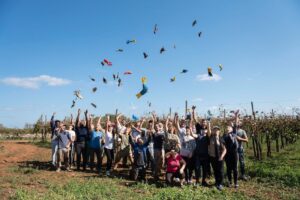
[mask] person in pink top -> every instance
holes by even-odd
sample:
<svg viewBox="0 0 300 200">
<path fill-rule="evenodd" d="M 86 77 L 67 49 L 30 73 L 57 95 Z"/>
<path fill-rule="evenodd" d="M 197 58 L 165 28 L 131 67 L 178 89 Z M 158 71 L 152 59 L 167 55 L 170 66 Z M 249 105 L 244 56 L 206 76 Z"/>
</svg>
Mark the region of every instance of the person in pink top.
<svg viewBox="0 0 300 200">
<path fill-rule="evenodd" d="M 180 186 L 183 186 L 184 176 L 184 171 L 186 164 L 186 163 L 182 157 L 173 149 L 165 155 L 167 166 L 166 176 L 166 180 L 167 184 L 171 184 L 172 185 L 175 183 L 180 183 Z"/>
</svg>

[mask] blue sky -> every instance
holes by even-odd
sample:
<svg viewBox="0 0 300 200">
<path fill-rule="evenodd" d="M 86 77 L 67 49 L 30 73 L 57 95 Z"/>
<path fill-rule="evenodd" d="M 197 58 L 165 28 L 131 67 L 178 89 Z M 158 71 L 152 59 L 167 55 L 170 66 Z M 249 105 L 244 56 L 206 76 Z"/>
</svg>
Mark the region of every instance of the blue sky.
<svg viewBox="0 0 300 200">
<path fill-rule="evenodd" d="M 168 113 L 169 107 L 183 114 L 185 100 L 197 106 L 199 112 L 203 114 L 209 109 L 217 115 L 217 107 L 222 104 L 228 109 L 250 109 L 250 100 L 254 101 L 256 109 L 268 111 L 273 108 L 279 112 L 289 112 L 291 107 L 300 107 L 299 81 L 300 67 L 300 2 L 296 0 L 266 0 L 262 1 L 214 0 L 207 1 L 155 0 L 148 1 L 142 0 L 94 0 L 83 1 L 35 0 L 0 0 L 0 89 L 1 93 L 0 108 L 0 123 L 10 127 L 22 127 L 25 122 L 33 123 L 42 113 L 50 116 L 53 111 L 58 112 L 58 119 L 75 112 L 77 108 L 87 108 L 97 115 L 112 112 L 117 108 L 123 113 L 140 115 L 155 109 L 159 114 Z M 218 81 L 202 81 L 196 76 L 206 74 L 208 65 L 212 67 L 214 73 L 222 78 Z M 123 85 L 119 88 L 111 82 L 113 73 L 129 71 L 134 73 L 126 77 L 122 75 Z M 142 87 L 140 77 L 147 76 L 149 92 L 139 100 L 135 96 Z M 77 89 L 81 89 L 84 99 L 78 102 L 74 110 L 70 108 L 73 98 L 73 91 Z M 101 67 L 100 62 L 105 57 L 113 62 L 113 67 Z M 127 39 L 137 39 L 137 44 L 126 45 Z M 154 24 L 158 24 L 158 32 L 155 36 L 152 31 Z M 159 55 L 159 50 L 163 45 L 167 50 L 163 55 Z M 105 76 L 109 81 L 108 85 L 99 82 Z M 90 82 L 89 76 L 97 77 L 97 83 Z M 94 95 L 90 89 L 98 85 L 98 90 Z M 170 83 L 168 79 L 176 75 L 176 82 Z M 149 54 L 149 58 L 145 60 L 142 55 L 144 51 Z M 188 74 L 180 74 L 181 69 L 189 69 Z M 99 107 L 95 110 L 89 103 L 95 102 Z M 198 22 L 195 27 L 190 26 L 195 18 Z M 124 48 L 123 54 L 114 51 L 119 48 Z M 222 64 L 224 69 L 219 73 L 218 64 Z M 33 84 L 35 88 L 28 88 L 28 81 Z M 196 37 L 199 31 L 203 31 L 201 38 Z M 147 105 L 147 101 L 153 102 L 151 109 Z M 176 49 L 172 48 L 176 43 Z"/>
</svg>

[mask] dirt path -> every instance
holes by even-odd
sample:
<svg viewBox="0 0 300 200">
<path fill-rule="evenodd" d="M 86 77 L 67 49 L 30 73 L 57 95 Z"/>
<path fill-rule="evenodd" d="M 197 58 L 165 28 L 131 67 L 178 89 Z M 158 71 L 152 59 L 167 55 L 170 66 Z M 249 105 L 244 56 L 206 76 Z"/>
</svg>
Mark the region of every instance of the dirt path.
<svg viewBox="0 0 300 200">
<path fill-rule="evenodd" d="M 0 143 L 0 176 L 4 176 L 8 174 L 7 170 L 8 168 L 13 166 L 17 166 L 21 163 L 25 163 L 26 161 L 31 160 L 35 158 L 37 154 L 47 155 L 49 154 L 49 150 L 32 145 L 29 142 L 25 141 L 4 141 Z"/>
</svg>

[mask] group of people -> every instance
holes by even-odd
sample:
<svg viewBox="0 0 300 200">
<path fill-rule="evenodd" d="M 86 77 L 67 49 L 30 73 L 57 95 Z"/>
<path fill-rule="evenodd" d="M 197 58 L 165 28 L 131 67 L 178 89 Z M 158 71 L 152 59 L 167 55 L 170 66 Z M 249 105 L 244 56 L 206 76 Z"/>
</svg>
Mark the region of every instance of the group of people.
<svg viewBox="0 0 300 200">
<path fill-rule="evenodd" d="M 219 126 L 211 126 L 210 120 L 197 118 L 195 111 L 196 107 L 192 106 L 192 112 L 185 119 L 181 119 L 176 112 L 172 120 L 170 115 L 165 119 L 159 119 L 153 112 L 149 119 L 145 119 L 130 121 L 118 114 L 113 122 L 107 114 L 105 122 L 102 122 L 102 116 L 95 118 L 89 114 L 87 110 L 84 113 L 84 119 L 80 118 L 81 112 L 80 108 L 74 124 L 72 115 L 69 123 L 63 122 L 55 119 L 55 112 L 51 118 L 52 142 L 52 163 L 58 173 L 61 169 L 62 158 L 65 171 L 71 171 L 72 166 L 84 171 L 89 167 L 92 172 L 94 170 L 102 176 L 102 162 L 104 155 L 106 158 L 106 167 L 105 172 L 106 176 L 110 176 L 112 172 L 118 170 L 121 164 L 126 165 L 129 161 L 130 175 L 133 180 L 139 180 L 146 181 L 147 169 L 155 181 L 159 181 L 164 173 L 166 183 L 172 185 L 194 184 L 197 185 L 208 186 L 207 180 L 211 173 L 212 167 L 215 180 L 215 185 L 219 190 L 223 190 L 224 162 L 225 160 L 228 180 L 228 186 L 238 188 L 238 174 L 242 179 L 246 179 L 245 173 L 244 154 L 243 143 L 248 142 L 248 138 L 246 133 L 241 127 L 238 111 L 234 113 L 234 118 L 227 122 L 223 135 Z M 195 172 L 195 182 L 193 183 L 193 172 Z M 240 166 L 240 172 L 238 173 L 238 163 Z M 95 156 L 97 161 L 95 164 Z"/>
</svg>

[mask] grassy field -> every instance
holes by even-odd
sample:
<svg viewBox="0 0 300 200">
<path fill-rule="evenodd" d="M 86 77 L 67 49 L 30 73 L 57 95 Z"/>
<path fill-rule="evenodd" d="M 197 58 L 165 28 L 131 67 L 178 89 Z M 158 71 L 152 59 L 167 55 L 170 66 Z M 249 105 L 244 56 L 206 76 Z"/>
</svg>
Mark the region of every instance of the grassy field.
<svg viewBox="0 0 300 200">
<path fill-rule="evenodd" d="M 203 187 L 184 186 L 183 188 L 171 187 L 167 187 L 162 184 L 157 185 L 149 183 L 145 184 L 140 183 L 136 184 L 125 178 L 111 178 L 99 177 L 92 173 L 73 172 L 69 173 L 65 172 L 57 173 L 49 170 L 47 164 L 49 151 L 49 144 L 36 143 L 35 145 L 26 143 L 26 147 L 34 147 L 40 150 L 40 154 L 33 154 L 29 164 L 20 164 L 8 166 L 5 172 L 11 176 L 0 177 L 0 193 L 9 193 L 4 196 L 10 199 L 69 199 L 67 200 L 75 199 L 124 199 L 128 200 L 133 199 L 164 199 L 168 200 L 187 199 L 299 199 L 300 193 L 300 143 L 288 147 L 280 153 L 274 154 L 272 159 L 266 159 L 260 162 L 254 161 L 250 158 L 247 159 L 247 171 L 252 178 L 246 182 L 240 181 L 238 190 L 227 188 L 221 192 L 212 187 L 203 188 Z M 213 179 L 209 182 L 213 185 Z"/>
</svg>

